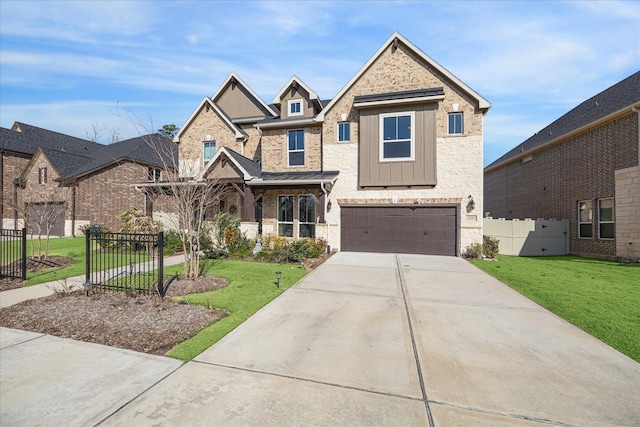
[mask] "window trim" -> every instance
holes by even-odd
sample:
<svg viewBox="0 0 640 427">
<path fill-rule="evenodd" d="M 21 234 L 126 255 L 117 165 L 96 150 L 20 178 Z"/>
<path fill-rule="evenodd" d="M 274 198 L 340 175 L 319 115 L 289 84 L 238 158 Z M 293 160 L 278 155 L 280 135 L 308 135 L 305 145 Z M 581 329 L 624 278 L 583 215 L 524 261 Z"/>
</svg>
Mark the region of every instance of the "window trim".
<svg viewBox="0 0 640 427">
<path fill-rule="evenodd" d="M 337 122 L 337 130 L 336 134 L 337 136 L 337 142 L 342 143 L 346 143 L 351 142 L 351 122 L 347 121 Z M 348 125 L 349 130 L 347 135 L 347 139 L 341 139 L 342 132 L 341 131 L 341 126 L 344 125 Z"/>
<path fill-rule="evenodd" d="M 316 226 L 317 208 L 315 200 L 309 192 L 308 194 L 302 194 L 298 195 L 298 238 L 304 238 L 301 235 L 301 225 L 313 225 L 313 236 L 303 236 L 314 239 L 316 238 Z M 303 197 L 311 200 L 313 207 L 313 222 L 306 221 L 302 221 L 302 217 L 300 209 L 302 205 L 300 201 Z"/>
<path fill-rule="evenodd" d="M 577 221 L 578 225 L 577 230 L 577 237 L 580 239 L 593 239 L 593 200 L 579 200 L 577 203 Z M 591 217 L 589 221 L 581 221 L 581 203 L 590 203 L 591 205 L 590 210 L 591 208 Z M 591 224 L 591 236 L 581 236 L 581 226 L 584 224 Z"/>
<path fill-rule="evenodd" d="M 282 237 L 288 237 L 280 233 L 280 224 L 291 224 L 291 238 L 293 238 L 295 230 L 295 194 L 278 194 L 276 197 L 276 235 Z M 282 197 L 291 198 L 292 203 L 291 214 L 291 221 L 280 221 L 280 198 Z"/>
<path fill-rule="evenodd" d="M 203 149 L 202 154 L 203 152 L 202 160 L 203 158 L 203 166 L 205 166 L 214 158 L 217 151 L 217 143 L 214 139 L 210 141 L 203 141 L 203 146 L 202 144 Z M 207 144 L 213 144 L 214 151 L 213 154 L 209 160 L 205 159 L 206 148 Z"/>
<path fill-rule="evenodd" d="M 47 172 L 47 167 L 42 167 L 38 169 L 38 183 L 41 185 L 45 185 L 47 182 L 47 176 L 48 170 Z"/>
<path fill-rule="evenodd" d="M 379 162 L 400 162 L 415 161 L 415 111 L 405 111 L 401 112 L 385 113 L 379 115 Z M 384 141 L 384 119 L 388 117 L 400 117 L 402 116 L 410 116 L 411 124 L 410 123 L 411 128 L 410 147 L 411 154 L 409 157 L 395 158 L 384 158 L 384 146 L 385 142 L 402 141 L 405 140 L 394 140 Z"/>
<path fill-rule="evenodd" d="M 304 111 L 302 99 L 293 99 L 288 101 L 288 115 L 289 117 L 296 116 L 302 116 L 304 115 Z M 297 112 L 292 112 L 292 106 L 296 104 L 300 105 L 299 106 L 299 111 Z"/>
<path fill-rule="evenodd" d="M 598 239 L 605 240 L 615 240 L 615 201 L 613 197 L 608 198 L 597 199 L 598 215 Z M 602 221 L 601 216 L 601 201 L 609 201 L 613 202 L 611 207 L 612 211 L 612 220 L 608 221 Z M 614 233 L 613 237 L 601 237 L 601 224 L 614 224 Z"/>
<path fill-rule="evenodd" d="M 460 111 L 452 111 L 454 112 L 449 112 L 447 115 L 447 135 L 464 135 L 464 113 Z M 450 117 L 455 116 L 457 116 L 458 114 L 461 118 L 460 127 L 460 132 L 452 132 L 452 130 L 450 124 Z"/>
<path fill-rule="evenodd" d="M 287 167 L 305 167 L 305 133 L 304 129 L 291 129 L 287 131 L 286 137 L 287 157 Z M 289 144 L 289 140 L 291 132 L 302 132 L 303 138 L 303 146 L 302 150 L 298 149 L 291 150 Z M 299 153 L 301 152 L 303 153 L 302 164 L 291 164 L 291 158 L 290 153 Z"/>
<path fill-rule="evenodd" d="M 161 168 L 149 167 L 148 170 L 148 176 L 149 182 L 160 182 L 162 179 L 162 170 Z"/>
</svg>

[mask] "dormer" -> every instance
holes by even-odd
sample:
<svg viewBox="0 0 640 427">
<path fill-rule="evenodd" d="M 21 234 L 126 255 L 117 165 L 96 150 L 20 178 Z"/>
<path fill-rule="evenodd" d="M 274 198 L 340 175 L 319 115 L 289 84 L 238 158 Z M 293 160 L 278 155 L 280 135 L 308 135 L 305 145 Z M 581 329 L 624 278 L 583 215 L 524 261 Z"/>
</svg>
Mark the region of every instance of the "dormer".
<svg viewBox="0 0 640 427">
<path fill-rule="evenodd" d="M 279 108 L 281 113 L 280 120 L 311 118 L 315 117 L 322 109 L 322 104 L 317 94 L 296 76 L 294 75 L 284 86 L 273 99 L 273 103 Z"/>
</svg>

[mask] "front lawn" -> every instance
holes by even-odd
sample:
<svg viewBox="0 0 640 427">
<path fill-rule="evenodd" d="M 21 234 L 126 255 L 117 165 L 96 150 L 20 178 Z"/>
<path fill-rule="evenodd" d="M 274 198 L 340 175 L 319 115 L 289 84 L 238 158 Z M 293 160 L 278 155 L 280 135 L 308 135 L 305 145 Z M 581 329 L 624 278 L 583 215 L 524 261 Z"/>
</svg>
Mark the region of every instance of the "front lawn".
<svg viewBox="0 0 640 427">
<path fill-rule="evenodd" d="M 498 256 L 498 262 L 478 260 L 469 260 L 475 265 L 539 304 L 640 363 L 640 266 L 596 259 L 572 256 L 536 257 Z"/>
<path fill-rule="evenodd" d="M 175 298 L 176 300 L 190 304 L 197 304 L 212 308 L 224 309 L 230 312 L 228 316 L 203 329 L 191 338 L 179 344 L 168 353 L 169 356 L 186 361 L 190 360 L 215 343 L 291 286 L 297 282 L 306 274 L 306 270 L 297 264 L 273 264 L 254 262 L 226 260 L 215 260 L 207 274 L 228 278 L 229 284 L 225 287 L 214 291 Z M 165 276 L 182 273 L 182 265 L 165 268 Z M 276 271 L 281 271 L 280 288 L 276 287 Z"/>
</svg>

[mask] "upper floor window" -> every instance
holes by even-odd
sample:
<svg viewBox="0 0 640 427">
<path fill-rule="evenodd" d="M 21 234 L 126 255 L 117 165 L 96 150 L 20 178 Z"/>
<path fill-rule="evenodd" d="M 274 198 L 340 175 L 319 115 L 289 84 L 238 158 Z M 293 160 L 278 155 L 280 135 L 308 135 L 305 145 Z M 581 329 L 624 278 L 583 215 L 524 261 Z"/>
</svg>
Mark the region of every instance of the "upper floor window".
<svg viewBox="0 0 640 427">
<path fill-rule="evenodd" d="M 578 201 L 578 238 L 592 238 L 593 236 L 592 226 L 593 218 L 593 212 L 592 201 Z"/>
<path fill-rule="evenodd" d="M 380 114 L 380 130 L 381 138 L 380 161 L 393 161 L 414 160 L 414 112 L 406 112 L 404 113 Z"/>
<path fill-rule="evenodd" d="M 41 168 L 40 167 L 38 173 L 39 171 L 38 180 L 39 184 L 46 184 L 47 182 L 47 168 L 45 167 Z"/>
<path fill-rule="evenodd" d="M 216 148 L 216 142 L 214 141 L 207 141 L 203 142 L 203 161 L 205 167 L 211 159 L 215 156 Z"/>
<path fill-rule="evenodd" d="M 614 205 L 614 198 L 609 199 L 602 199 L 598 200 L 598 219 L 599 239 L 615 239 L 615 228 Z"/>
<path fill-rule="evenodd" d="M 315 226 L 316 218 L 315 199 L 310 195 L 301 195 L 298 200 L 299 216 L 298 214 L 299 237 L 315 238 Z"/>
<path fill-rule="evenodd" d="M 148 180 L 152 182 L 157 182 L 161 181 L 161 169 L 157 168 L 151 168 L 151 166 L 148 170 Z"/>
<path fill-rule="evenodd" d="M 288 132 L 288 166 L 304 166 L 304 130 L 292 130 Z"/>
<path fill-rule="evenodd" d="M 338 123 L 338 137 L 337 141 L 340 142 L 349 142 L 350 140 L 350 123 L 348 122 L 340 122 L 342 123 Z"/>
<path fill-rule="evenodd" d="M 462 135 L 464 130 L 463 127 L 463 112 L 453 112 L 448 114 L 448 134 L 453 135 Z"/>
<path fill-rule="evenodd" d="M 289 102 L 288 100 L 289 112 L 289 116 L 294 116 L 303 115 L 302 102 L 302 100 L 290 100 Z"/>
</svg>

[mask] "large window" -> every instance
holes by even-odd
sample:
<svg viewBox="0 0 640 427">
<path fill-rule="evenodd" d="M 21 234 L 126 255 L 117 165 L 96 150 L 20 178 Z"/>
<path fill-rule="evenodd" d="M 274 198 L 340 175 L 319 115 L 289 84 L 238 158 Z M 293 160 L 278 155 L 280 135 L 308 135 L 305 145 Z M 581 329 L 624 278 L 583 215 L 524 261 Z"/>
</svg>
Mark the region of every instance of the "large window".
<svg viewBox="0 0 640 427">
<path fill-rule="evenodd" d="M 338 123 L 338 142 L 349 142 L 350 140 L 350 123 L 348 122 L 340 122 L 342 123 Z"/>
<path fill-rule="evenodd" d="M 302 104 L 302 100 L 290 100 L 289 102 L 288 100 L 289 112 L 289 116 L 294 116 L 303 115 Z"/>
<path fill-rule="evenodd" d="M 299 214 L 298 218 L 299 226 L 299 237 L 315 238 L 315 224 L 316 216 L 315 201 L 312 196 L 308 195 L 299 196 L 298 202 L 299 204 Z"/>
<path fill-rule="evenodd" d="M 380 161 L 391 161 L 414 160 L 413 146 L 414 136 L 413 128 L 414 116 L 413 112 L 406 113 L 384 114 L 380 116 L 380 132 L 382 136 L 380 155 Z"/>
<path fill-rule="evenodd" d="M 593 238 L 593 229 L 592 225 L 593 221 L 593 214 L 592 201 L 578 201 L 578 238 Z"/>
<path fill-rule="evenodd" d="M 598 219 L 599 239 L 615 239 L 615 234 L 614 199 L 602 199 L 598 200 Z"/>
<path fill-rule="evenodd" d="M 278 196 L 278 235 L 286 237 L 293 237 L 293 225 L 294 203 L 294 196 L 290 195 L 285 195 L 283 196 Z"/>
<path fill-rule="evenodd" d="M 304 166 L 304 130 L 292 130 L 288 132 L 288 166 Z"/>
<path fill-rule="evenodd" d="M 203 161 L 205 166 L 207 165 L 210 160 L 214 157 L 216 150 L 216 142 L 214 141 L 207 141 L 203 142 Z"/>
<path fill-rule="evenodd" d="M 453 135 L 463 135 L 463 112 L 454 112 L 448 114 L 448 134 Z"/>
</svg>

